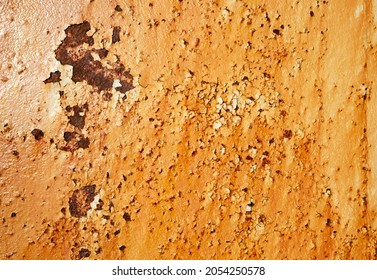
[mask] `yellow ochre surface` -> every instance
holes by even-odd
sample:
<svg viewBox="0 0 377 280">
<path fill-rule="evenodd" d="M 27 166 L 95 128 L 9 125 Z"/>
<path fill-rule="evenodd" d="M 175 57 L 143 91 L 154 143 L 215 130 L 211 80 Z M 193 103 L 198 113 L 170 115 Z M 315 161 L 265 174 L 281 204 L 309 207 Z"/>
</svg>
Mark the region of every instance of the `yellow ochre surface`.
<svg viewBox="0 0 377 280">
<path fill-rule="evenodd" d="M 0 3 L 0 259 L 377 259 L 377 112 L 376 85 L 377 1 L 360 0 L 296 1 L 189 0 L 109 1 L 11 0 Z"/>
</svg>

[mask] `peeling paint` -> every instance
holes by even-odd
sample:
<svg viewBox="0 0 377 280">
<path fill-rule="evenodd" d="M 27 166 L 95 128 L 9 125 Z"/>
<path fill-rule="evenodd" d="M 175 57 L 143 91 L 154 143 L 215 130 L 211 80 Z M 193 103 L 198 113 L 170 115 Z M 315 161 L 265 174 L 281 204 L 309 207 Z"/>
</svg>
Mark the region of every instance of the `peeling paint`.
<svg viewBox="0 0 377 280">
<path fill-rule="evenodd" d="M 0 80 L 0 186 L 1 226 L 0 259 L 376 259 L 377 226 L 375 216 L 377 209 L 375 163 L 376 99 L 374 95 L 376 56 L 373 46 L 376 23 L 376 5 L 357 0 L 344 6 L 344 1 L 297 2 L 215 1 L 79 1 L 75 5 L 55 0 L 33 2 L 21 0 L 25 5 L 0 4 L 0 18 L 5 22 L 0 29 L 2 58 Z"/>
</svg>

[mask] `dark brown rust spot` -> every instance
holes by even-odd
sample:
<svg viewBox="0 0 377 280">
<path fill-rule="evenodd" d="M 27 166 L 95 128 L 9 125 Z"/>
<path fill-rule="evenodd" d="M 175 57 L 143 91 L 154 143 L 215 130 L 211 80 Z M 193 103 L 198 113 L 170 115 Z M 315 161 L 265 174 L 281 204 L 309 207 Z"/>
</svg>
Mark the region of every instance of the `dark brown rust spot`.
<svg viewBox="0 0 377 280">
<path fill-rule="evenodd" d="M 81 259 L 89 257 L 91 255 L 91 251 L 85 248 L 81 248 L 78 255 L 78 259 Z"/>
<path fill-rule="evenodd" d="M 68 27 L 65 29 L 66 37 L 63 42 L 68 46 L 77 46 L 86 43 L 92 46 L 94 42 L 92 37 L 87 35 L 87 33 L 91 28 L 89 21 L 85 21 L 79 24 L 73 24 Z"/>
<path fill-rule="evenodd" d="M 91 47 L 94 43 L 92 36 L 88 36 L 87 33 L 91 28 L 90 24 L 86 21 L 80 24 L 76 24 L 69 27 L 65 30 L 66 37 L 55 52 L 56 58 L 58 60 L 64 65 L 71 65 L 73 68 L 72 80 L 76 83 L 85 81 L 90 85 L 97 88 L 100 91 L 111 91 L 115 79 L 119 79 L 121 86 L 116 89 L 123 93 L 134 88 L 132 84 L 133 77 L 131 75 L 129 71 L 126 71 L 124 65 L 117 63 L 110 68 L 103 66 L 101 62 L 94 59 L 92 52 L 97 53 L 101 59 L 105 58 L 109 52 L 105 49 L 95 49 Z M 113 43 L 120 41 L 120 27 L 115 27 L 113 31 L 112 40 Z M 88 44 L 85 48 L 84 44 Z"/>
<path fill-rule="evenodd" d="M 114 74 L 120 81 L 121 86 L 114 88 L 118 91 L 122 93 L 125 93 L 134 88 L 133 84 L 132 86 L 133 77 L 130 73 L 130 71 L 126 70 L 123 64 L 119 64 L 114 70 Z"/>
<path fill-rule="evenodd" d="M 73 72 L 72 79 L 75 83 L 77 82 L 81 82 L 85 81 L 92 86 L 96 87 L 100 90 L 111 90 L 113 83 L 113 79 L 110 74 L 109 71 L 102 67 L 101 62 L 94 60 L 93 56 L 88 51 L 81 59 L 76 61 L 72 64 L 73 68 Z"/>
<path fill-rule="evenodd" d="M 129 213 L 125 212 L 123 215 L 123 219 L 128 222 L 129 221 L 131 221 L 131 217 Z"/>
<path fill-rule="evenodd" d="M 64 134 L 64 138 L 66 142 L 68 142 L 72 140 L 73 139 L 75 139 L 75 136 L 78 134 L 75 132 L 65 132 Z"/>
<path fill-rule="evenodd" d="M 84 137 L 82 135 L 77 143 L 78 148 L 80 148 L 85 149 L 89 147 L 90 142 L 88 137 Z"/>
<path fill-rule="evenodd" d="M 86 216 L 89 209 L 91 208 L 90 205 L 93 201 L 96 194 L 96 185 L 88 185 L 74 191 L 70 199 L 69 200 L 69 208 L 71 215 L 78 218 Z"/>
<path fill-rule="evenodd" d="M 115 8 L 115 10 L 119 12 L 123 11 L 123 10 L 118 4 Z"/>
<path fill-rule="evenodd" d="M 101 59 L 105 58 L 108 54 L 109 51 L 103 48 L 101 50 L 100 48 L 97 52 L 99 56 Z"/>
<path fill-rule="evenodd" d="M 51 72 L 49 78 L 45 80 L 44 81 L 45 84 L 50 83 L 56 83 L 61 81 L 61 72 L 59 71 L 55 71 L 57 72 Z"/>
<path fill-rule="evenodd" d="M 262 167 L 264 167 L 266 165 L 270 164 L 270 160 L 266 159 L 268 158 L 263 158 L 262 163 Z"/>
<path fill-rule="evenodd" d="M 69 112 L 73 111 L 73 116 L 68 116 L 69 120 L 69 124 L 70 124 L 74 126 L 79 129 L 83 129 L 85 125 L 85 114 L 88 109 L 88 104 L 86 103 L 82 106 L 75 105 L 74 107 L 67 106 L 66 110 Z"/>
<path fill-rule="evenodd" d="M 293 134 L 291 130 L 285 130 L 283 134 L 283 137 L 289 139 L 291 139 Z"/>
<path fill-rule="evenodd" d="M 115 26 L 117 27 L 114 27 L 112 37 L 112 42 L 113 44 L 119 42 L 120 40 L 120 34 L 121 28 L 119 26 Z"/>
<path fill-rule="evenodd" d="M 270 79 L 271 77 L 271 75 L 269 73 L 265 72 L 263 74 L 264 77 Z"/>
<path fill-rule="evenodd" d="M 66 37 L 55 52 L 56 58 L 63 64 L 70 64 L 74 63 L 74 61 L 78 59 L 79 52 L 75 49 L 80 46 L 86 43 L 91 47 L 94 43 L 94 39 L 90 36 L 87 35 L 87 33 L 91 28 L 89 22 L 85 21 L 80 24 L 75 24 L 68 27 L 65 31 Z"/>
<path fill-rule="evenodd" d="M 115 89 L 120 92 L 123 93 L 125 93 L 134 88 L 132 85 L 132 79 L 131 81 L 129 80 L 121 80 L 120 82 L 121 86 L 120 87 L 116 87 Z M 129 74 L 128 72 L 127 76 Z"/>
<path fill-rule="evenodd" d="M 266 217 L 264 214 L 261 214 L 258 219 L 258 222 L 261 223 L 266 223 L 267 218 Z"/>
<path fill-rule="evenodd" d="M 32 135 L 34 136 L 35 140 L 39 140 L 38 141 L 42 139 L 44 136 L 44 132 L 42 130 L 38 129 L 33 129 L 31 132 Z"/>
<path fill-rule="evenodd" d="M 76 132 L 64 132 L 64 140 L 66 141 L 66 145 L 62 147 L 58 148 L 64 151 L 70 151 L 72 152 L 80 148 L 81 148 L 85 149 L 89 147 L 90 142 L 88 137 L 83 136 L 83 135 Z"/>
</svg>

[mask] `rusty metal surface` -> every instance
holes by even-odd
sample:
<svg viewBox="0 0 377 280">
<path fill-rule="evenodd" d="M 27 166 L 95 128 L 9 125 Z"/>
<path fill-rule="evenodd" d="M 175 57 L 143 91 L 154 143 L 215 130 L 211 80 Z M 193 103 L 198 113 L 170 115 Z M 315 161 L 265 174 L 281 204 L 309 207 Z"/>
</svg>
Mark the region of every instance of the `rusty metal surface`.
<svg viewBox="0 0 377 280">
<path fill-rule="evenodd" d="M 373 259 L 377 259 L 376 118 L 377 101 L 375 95 L 377 2 L 373 1 L 304 1 L 159 1 L 42 1 L 20 0 L 0 2 L 0 152 L 0 259 Z"/>
</svg>

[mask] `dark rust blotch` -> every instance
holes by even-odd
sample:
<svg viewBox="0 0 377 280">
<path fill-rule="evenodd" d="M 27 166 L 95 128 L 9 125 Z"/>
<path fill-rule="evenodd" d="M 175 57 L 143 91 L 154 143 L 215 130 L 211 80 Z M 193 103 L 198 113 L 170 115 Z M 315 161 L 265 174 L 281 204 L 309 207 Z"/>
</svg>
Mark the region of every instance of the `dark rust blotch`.
<svg viewBox="0 0 377 280">
<path fill-rule="evenodd" d="M 79 133 L 74 131 L 75 132 L 64 132 L 64 140 L 66 141 L 66 145 L 62 147 L 58 148 L 64 151 L 70 151 L 72 152 L 80 148 L 86 149 L 87 148 L 88 148 L 90 143 L 89 138 Z"/>
<path fill-rule="evenodd" d="M 63 42 L 66 46 L 73 47 L 84 44 L 85 43 L 89 44 L 90 46 L 94 44 L 94 39 L 90 36 L 87 35 L 87 32 L 90 31 L 91 27 L 90 23 L 87 21 L 82 22 L 84 23 L 70 25 L 69 27 L 65 29 L 66 37 Z"/>
<path fill-rule="evenodd" d="M 117 27 L 114 27 L 112 35 L 112 44 L 116 43 L 120 41 L 120 34 L 121 28 L 119 26 L 115 26 Z"/>
<path fill-rule="evenodd" d="M 103 48 L 101 50 L 100 48 L 97 52 L 100 58 L 102 59 L 106 57 L 107 57 L 109 51 Z"/>
<path fill-rule="evenodd" d="M 42 139 L 44 136 L 44 132 L 42 130 L 38 129 L 33 129 L 31 132 L 32 135 L 34 136 L 35 140 L 39 140 L 38 141 Z"/>
<path fill-rule="evenodd" d="M 289 139 L 291 139 L 293 135 L 292 131 L 290 130 L 285 130 L 283 134 L 283 137 Z"/>
<path fill-rule="evenodd" d="M 87 53 L 80 59 L 72 64 L 73 68 L 73 72 L 72 79 L 75 83 L 80 82 L 87 81 L 87 83 L 98 88 L 100 90 L 111 90 L 113 83 L 113 79 L 110 74 L 109 71 L 102 67 L 101 62 L 94 60 L 93 56 L 89 53 Z"/>
<path fill-rule="evenodd" d="M 87 33 L 91 28 L 89 22 L 85 21 L 80 24 L 75 24 L 68 27 L 65 31 L 66 37 L 55 52 L 56 58 L 63 64 L 67 64 L 72 65 L 76 59 L 77 60 L 80 53 L 75 49 L 80 46 L 86 43 L 90 46 L 94 45 L 94 40 L 92 36 L 88 36 Z"/>
<path fill-rule="evenodd" d="M 81 137 L 77 143 L 78 148 L 80 148 L 85 149 L 89 147 L 90 142 L 88 137 Z"/>
<path fill-rule="evenodd" d="M 78 259 L 82 259 L 85 258 L 90 257 L 91 253 L 91 251 L 85 248 L 81 248 L 78 255 Z"/>
<path fill-rule="evenodd" d="M 120 12 L 124 10 L 118 5 L 116 5 L 115 10 L 116 11 Z"/>
<path fill-rule="evenodd" d="M 123 93 L 124 93 L 134 88 L 132 84 L 133 78 L 129 71 L 126 71 L 124 66 L 118 62 L 112 69 L 103 66 L 101 62 L 94 59 L 92 52 L 97 53 L 101 59 L 105 58 L 108 54 L 108 50 L 104 49 L 84 48 L 85 43 L 90 47 L 94 44 L 94 40 L 92 36 L 88 36 L 87 33 L 91 28 L 89 22 L 85 21 L 84 23 L 72 25 L 65 30 L 66 36 L 55 52 L 56 58 L 59 61 L 64 65 L 71 65 L 73 68 L 72 80 L 76 83 L 85 81 L 90 85 L 97 88 L 100 91 L 111 91 L 115 79 L 119 80 L 122 85 L 116 89 Z M 112 41 L 114 43 L 120 41 L 120 34 L 121 28 L 118 26 L 113 28 Z"/>
<path fill-rule="evenodd" d="M 123 219 L 128 222 L 129 221 L 131 221 L 131 217 L 129 213 L 125 212 L 123 215 Z"/>
<path fill-rule="evenodd" d="M 51 72 L 49 78 L 45 80 L 44 81 L 45 84 L 50 83 L 56 83 L 61 81 L 61 72 L 59 71 L 54 71 L 56 72 Z"/>
<path fill-rule="evenodd" d="M 72 216 L 78 218 L 86 216 L 89 209 L 91 208 L 90 205 L 93 201 L 96 194 L 97 194 L 96 189 L 96 185 L 88 185 L 74 191 L 70 199 L 69 200 L 69 209 Z"/>
<path fill-rule="evenodd" d="M 88 104 L 86 103 L 82 106 L 75 105 L 74 107 L 67 106 L 66 110 L 69 112 L 73 111 L 73 116 L 68 116 L 69 120 L 69 124 L 70 124 L 74 126 L 79 129 L 83 129 L 85 125 L 85 114 L 88 109 Z"/>
</svg>

